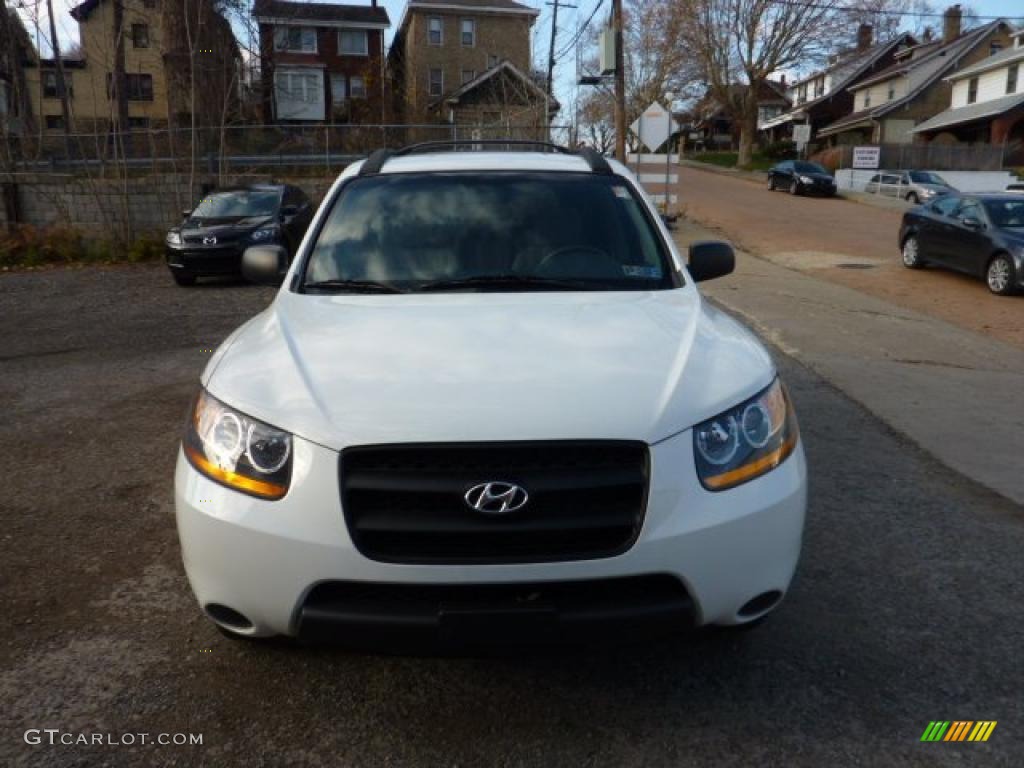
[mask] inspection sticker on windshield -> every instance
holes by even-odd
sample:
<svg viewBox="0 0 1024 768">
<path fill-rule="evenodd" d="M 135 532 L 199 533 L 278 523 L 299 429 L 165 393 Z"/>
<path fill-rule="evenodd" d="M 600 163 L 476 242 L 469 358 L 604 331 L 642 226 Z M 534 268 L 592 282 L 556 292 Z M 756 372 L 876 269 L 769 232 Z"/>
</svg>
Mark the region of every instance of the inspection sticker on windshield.
<svg viewBox="0 0 1024 768">
<path fill-rule="evenodd" d="M 616 197 L 623 199 L 632 199 L 631 195 L 628 189 L 624 186 L 616 185 L 611 188 Z"/>
<path fill-rule="evenodd" d="M 660 267 L 654 266 L 622 265 L 623 273 L 628 277 L 651 279 L 660 279 L 662 276 L 662 271 Z"/>
</svg>

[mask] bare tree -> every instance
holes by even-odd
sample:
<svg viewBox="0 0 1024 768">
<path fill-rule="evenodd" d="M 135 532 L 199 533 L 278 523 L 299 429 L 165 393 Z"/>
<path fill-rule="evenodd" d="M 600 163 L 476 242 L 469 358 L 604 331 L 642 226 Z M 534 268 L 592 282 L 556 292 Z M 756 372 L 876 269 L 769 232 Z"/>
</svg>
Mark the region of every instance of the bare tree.
<svg viewBox="0 0 1024 768">
<path fill-rule="evenodd" d="M 52 0 L 46 0 L 49 22 L 51 46 L 54 60 L 57 91 L 60 99 L 64 126 L 66 155 L 70 155 L 70 136 L 72 132 L 71 115 L 64 68 L 57 33 Z"/>
<path fill-rule="evenodd" d="M 653 100 L 664 102 L 666 93 L 672 92 L 677 99 L 692 93 L 703 73 L 696 59 L 680 42 L 686 20 L 684 14 L 685 0 L 626 0 L 624 11 L 624 42 L 626 106 L 626 124 L 630 124 Z M 582 130 L 598 148 L 609 138 L 614 145 L 614 122 L 611 118 L 614 105 L 614 96 L 610 89 L 599 87 L 588 92 L 581 101 L 580 116 Z M 595 72 L 598 66 L 596 47 L 599 30 L 593 29 L 588 39 L 588 53 L 584 58 L 584 71 Z"/>
<path fill-rule="evenodd" d="M 823 58 L 834 46 L 835 40 L 849 26 L 839 0 L 818 0 L 814 3 L 779 2 L 775 0 L 681 0 L 687 20 L 682 29 L 681 43 L 698 61 L 710 93 L 732 116 L 740 128 L 738 165 L 747 166 L 751 162 L 757 129 L 758 93 L 770 76 L 777 71 L 806 66 L 809 60 Z"/>
</svg>

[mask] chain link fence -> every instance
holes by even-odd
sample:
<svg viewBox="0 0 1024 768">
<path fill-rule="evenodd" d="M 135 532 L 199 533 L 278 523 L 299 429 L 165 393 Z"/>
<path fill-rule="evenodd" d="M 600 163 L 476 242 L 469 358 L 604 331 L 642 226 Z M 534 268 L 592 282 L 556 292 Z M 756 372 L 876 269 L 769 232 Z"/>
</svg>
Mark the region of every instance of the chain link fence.
<svg viewBox="0 0 1024 768">
<path fill-rule="evenodd" d="M 76 133 L 71 135 L 49 132 L 39 135 L 7 138 L 5 165 L 10 173 L 73 173 L 83 169 L 95 169 L 100 173 L 128 167 L 138 176 L 148 171 L 156 173 L 241 174 L 283 169 L 307 169 L 331 173 L 379 148 L 398 148 L 421 142 L 446 141 L 500 140 L 504 139 L 565 142 L 570 135 L 569 126 L 514 125 L 400 124 L 357 125 L 344 124 L 304 125 L 281 124 L 232 126 L 218 128 L 134 130 L 118 133 Z"/>
</svg>

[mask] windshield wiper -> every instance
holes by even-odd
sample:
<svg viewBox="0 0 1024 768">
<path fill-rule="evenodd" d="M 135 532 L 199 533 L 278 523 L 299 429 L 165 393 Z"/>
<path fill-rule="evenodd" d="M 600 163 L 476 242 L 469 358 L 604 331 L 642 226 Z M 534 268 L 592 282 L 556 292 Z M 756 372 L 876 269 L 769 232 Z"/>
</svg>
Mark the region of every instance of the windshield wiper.
<svg viewBox="0 0 1024 768">
<path fill-rule="evenodd" d="M 402 289 L 390 284 L 368 280 L 330 279 L 319 281 L 304 283 L 302 288 L 328 292 L 375 293 L 406 293 Z"/>
<path fill-rule="evenodd" d="M 587 281 L 558 279 L 524 275 L 504 274 L 506 275 L 483 275 L 471 277 L 454 279 L 446 279 L 423 283 L 417 286 L 417 290 L 422 292 L 439 291 L 450 289 L 482 287 L 537 288 L 552 290 L 602 290 L 596 283 Z"/>
</svg>

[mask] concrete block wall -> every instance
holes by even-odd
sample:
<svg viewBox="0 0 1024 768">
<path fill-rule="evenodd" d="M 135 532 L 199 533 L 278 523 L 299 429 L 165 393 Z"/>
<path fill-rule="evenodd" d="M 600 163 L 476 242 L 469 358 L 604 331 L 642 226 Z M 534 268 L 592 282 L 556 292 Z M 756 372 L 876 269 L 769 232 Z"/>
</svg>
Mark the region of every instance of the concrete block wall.
<svg viewBox="0 0 1024 768">
<path fill-rule="evenodd" d="M 56 176 L 39 176 L 20 180 L 16 186 L 21 223 L 40 228 L 67 227 L 81 231 L 85 236 L 100 239 L 108 238 L 122 227 L 126 216 L 130 217 L 133 231 L 158 233 L 180 222 L 182 209 L 192 207 L 197 200 L 190 199 L 188 175 L 163 175 L 128 180 L 126 188 L 117 180 L 86 180 Z M 337 177 L 333 171 L 330 176 L 274 179 L 299 186 L 318 205 Z M 270 181 L 269 177 L 255 178 L 250 176 L 225 179 L 222 187 Z M 0 205 L 0 226 L 7 227 L 4 207 Z M 199 196 L 201 182 L 196 182 L 195 198 Z"/>
</svg>

